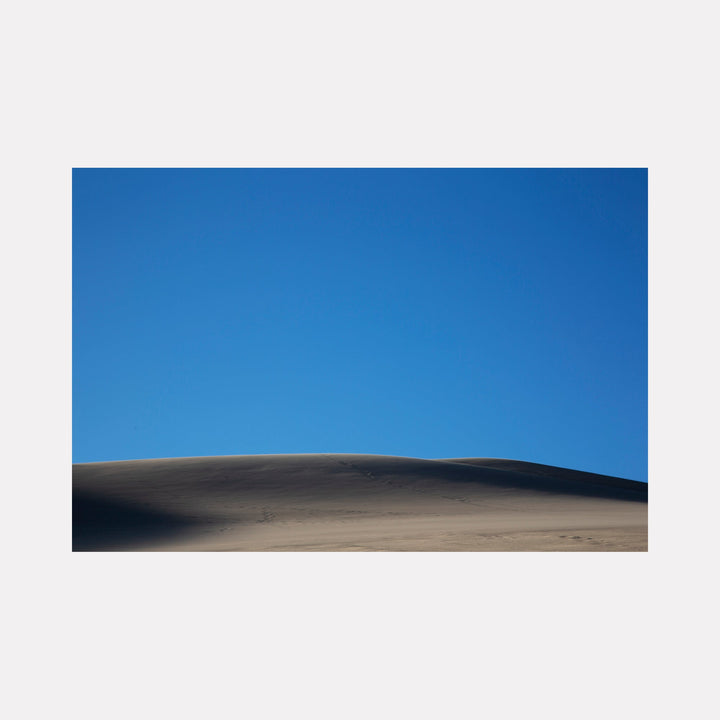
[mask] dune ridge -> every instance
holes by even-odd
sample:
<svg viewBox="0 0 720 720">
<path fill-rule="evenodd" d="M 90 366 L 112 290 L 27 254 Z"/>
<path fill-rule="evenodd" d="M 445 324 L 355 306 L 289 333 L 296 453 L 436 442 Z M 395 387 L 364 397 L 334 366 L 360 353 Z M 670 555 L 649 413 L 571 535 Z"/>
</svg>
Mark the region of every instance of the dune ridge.
<svg viewBox="0 0 720 720">
<path fill-rule="evenodd" d="M 647 483 L 520 461 L 489 458 L 427 459 L 361 454 L 295 454 L 173 458 L 74 464 L 73 469 L 73 551 L 358 551 L 647 551 Z"/>
</svg>

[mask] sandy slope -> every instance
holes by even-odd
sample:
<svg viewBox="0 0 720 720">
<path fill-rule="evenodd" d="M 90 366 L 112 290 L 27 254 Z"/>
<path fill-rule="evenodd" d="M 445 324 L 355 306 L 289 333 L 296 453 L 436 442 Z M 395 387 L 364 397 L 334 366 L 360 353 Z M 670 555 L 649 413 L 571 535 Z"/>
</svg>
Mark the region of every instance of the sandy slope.
<svg viewBox="0 0 720 720">
<path fill-rule="evenodd" d="M 339 454 L 306 454 L 182 458 L 77 464 L 73 466 L 73 550 L 234 551 L 367 551 L 475 551 L 480 550 L 647 551 L 647 484 L 519 461 L 476 458 L 432 460 L 386 456 Z"/>
</svg>

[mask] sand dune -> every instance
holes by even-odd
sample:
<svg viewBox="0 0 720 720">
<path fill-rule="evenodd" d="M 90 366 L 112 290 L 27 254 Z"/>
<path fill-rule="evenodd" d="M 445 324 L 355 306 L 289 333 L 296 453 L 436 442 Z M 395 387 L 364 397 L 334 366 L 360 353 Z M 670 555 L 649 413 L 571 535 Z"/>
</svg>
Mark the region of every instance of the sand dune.
<svg viewBox="0 0 720 720">
<path fill-rule="evenodd" d="M 303 454 L 178 458 L 78 464 L 73 466 L 73 551 L 643 551 L 647 550 L 647 484 L 527 462 L 486 458 L 431 460 L 389 456 L 346 454 Z"/>
</svg>

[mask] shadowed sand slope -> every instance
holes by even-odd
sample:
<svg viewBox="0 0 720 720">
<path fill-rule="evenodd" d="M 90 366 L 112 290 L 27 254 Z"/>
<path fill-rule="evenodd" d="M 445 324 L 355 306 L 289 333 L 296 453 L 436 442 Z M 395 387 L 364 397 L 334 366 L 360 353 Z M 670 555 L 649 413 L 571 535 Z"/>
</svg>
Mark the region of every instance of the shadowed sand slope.
<svg viewBox="0 0 720 720">
<path fill-rule="evenodd" d="M 388 456 L 341 454 L 305 454 L 179 458 L 78 464 L 73 466 L 73 551 L 151 550 L 156 551 L 538 551 L 647 551 L 647 484 L 520 461 L 477 458 L 433 460 Z"/>
</svg>

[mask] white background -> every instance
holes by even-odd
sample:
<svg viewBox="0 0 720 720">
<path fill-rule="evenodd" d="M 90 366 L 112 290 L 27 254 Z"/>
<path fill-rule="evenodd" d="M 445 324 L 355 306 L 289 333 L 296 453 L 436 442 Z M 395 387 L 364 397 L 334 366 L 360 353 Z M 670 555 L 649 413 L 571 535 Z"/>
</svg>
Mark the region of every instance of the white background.
<svg viewBox="0 0 720 720">
<path fill-rule="evenodd" d="M 15 718 L 371 718 L 554 718 L 709 717 L 715 713 L 711 670 L 717 645 L 716 537 L 717 267 L 717 40 L 709 2 L 363 2 L 141 2 L 8 2 L 0 24 L 3 83 L 2 260 L 4 453 L 3 503 L 5 716 Z M 71 167 L 140 167 L 404 166 L 409 167 L 649 167 L 650 188 L 650 553 L 392 553 L 388 554 L 70 553 L 71 405 Z"/>
</svg>

